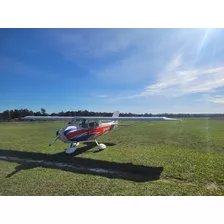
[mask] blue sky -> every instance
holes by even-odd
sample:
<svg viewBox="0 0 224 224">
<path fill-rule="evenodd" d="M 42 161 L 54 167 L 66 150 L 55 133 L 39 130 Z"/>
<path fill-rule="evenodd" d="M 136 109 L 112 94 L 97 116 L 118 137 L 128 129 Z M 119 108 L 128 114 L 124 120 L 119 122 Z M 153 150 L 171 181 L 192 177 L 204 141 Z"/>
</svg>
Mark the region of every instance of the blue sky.
<svg viewBox="0 0 224 224">
<path fill-rule="evenodd" d="M 117 110 L 124 112 L 147 113 L 177 113 L 181 112 L 190 113 L 224 113 L 224 29 L 218 29 L 0 29 L 0 110 L 28 108 L 37 111 L 43 107 L 49 112 L 55 112 L 71 110 L 112 111 Z"/>
</svg>

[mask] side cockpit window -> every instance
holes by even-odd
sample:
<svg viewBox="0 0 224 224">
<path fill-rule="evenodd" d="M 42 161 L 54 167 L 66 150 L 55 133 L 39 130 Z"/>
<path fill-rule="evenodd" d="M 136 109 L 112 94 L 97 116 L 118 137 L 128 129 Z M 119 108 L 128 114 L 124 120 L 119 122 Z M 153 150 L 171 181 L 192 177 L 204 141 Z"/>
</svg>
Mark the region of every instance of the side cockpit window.
<svg viewBox="0 0 224 224">
<path fill-rule="evenodd" d="M 99 126 L 99 123 L 97 122 L 90 122 L 89 125 L 90 128 L 94 128 Z"/>
<path fill-rule="evenodd" d="M 84 121 L 81 121 L 81 127 L 84 128 L 88 128 L 88 123 L 85 119 Z"/>
</svg>

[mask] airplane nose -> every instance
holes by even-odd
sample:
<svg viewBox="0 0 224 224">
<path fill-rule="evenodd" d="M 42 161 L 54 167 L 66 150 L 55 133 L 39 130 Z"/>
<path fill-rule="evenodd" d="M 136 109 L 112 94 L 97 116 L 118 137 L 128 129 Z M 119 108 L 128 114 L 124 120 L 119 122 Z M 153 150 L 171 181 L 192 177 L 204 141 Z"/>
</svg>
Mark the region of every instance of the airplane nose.
<svg viewBox="0 0 224 224">
<path fill-rule="evenodd" d="M 56 131 L 56 136 L 60 135 L 59 134 L 59 130 Z"/>
</svg>

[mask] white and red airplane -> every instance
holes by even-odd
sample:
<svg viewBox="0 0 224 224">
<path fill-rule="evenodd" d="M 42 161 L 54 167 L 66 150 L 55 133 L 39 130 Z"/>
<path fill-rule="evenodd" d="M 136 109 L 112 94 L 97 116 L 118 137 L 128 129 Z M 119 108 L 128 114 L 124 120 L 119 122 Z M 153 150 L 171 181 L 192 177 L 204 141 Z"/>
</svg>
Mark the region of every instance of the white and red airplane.
<svg viewBox="0 0 224 224">
<path fill-rule="evenodd" d="M 101 143 L 99 144 L 96 139 L 112 130 L 118 126 L 118 121 L 180 121 L 182 120 L 178 119 L 163 117 L 119 117 L 119 112 L 115 111 L 112 117 L 102 117 L 80 116 L 76 116 L 72 117 L 68 116 L 64 117 L 65 116 L 27 116 L 22 119 L 29 120 L 72 120 L 66 126 L 56 131 L 56 138 L 48 145 L 51 146 L 58 139 L 65 143 L 70 143 L 70 147 L 66 149 L 66 154 L 70 154 L 74 153 L 78 146 L 80 141 L 95 140 L 99 150 L 105 149 L 106 145 Z M 110 121 L 105 123 L 101 121 Z"/>
</svg>

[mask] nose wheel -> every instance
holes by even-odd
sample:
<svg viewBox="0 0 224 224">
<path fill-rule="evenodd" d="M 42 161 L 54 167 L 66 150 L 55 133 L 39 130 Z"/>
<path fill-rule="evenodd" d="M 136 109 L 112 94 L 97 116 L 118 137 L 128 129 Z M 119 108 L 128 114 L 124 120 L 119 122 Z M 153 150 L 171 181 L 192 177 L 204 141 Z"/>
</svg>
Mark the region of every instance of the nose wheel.
<svg viewBox="0 0 224 224">
<path fill-rule="evenodd" d="M 75 152 L 77 148 L 75 147 L 79 145 L 79 142 L 75 143 L 71 143 L 69 148 L 67 148 L 65 152 L 67 153 L 65 154 L 71 154 Z"/>
</svg>

